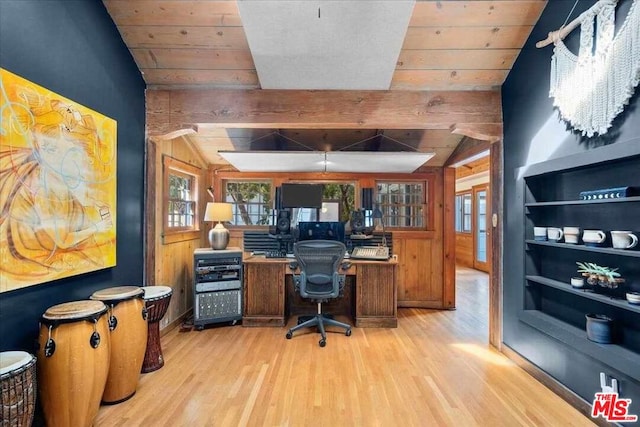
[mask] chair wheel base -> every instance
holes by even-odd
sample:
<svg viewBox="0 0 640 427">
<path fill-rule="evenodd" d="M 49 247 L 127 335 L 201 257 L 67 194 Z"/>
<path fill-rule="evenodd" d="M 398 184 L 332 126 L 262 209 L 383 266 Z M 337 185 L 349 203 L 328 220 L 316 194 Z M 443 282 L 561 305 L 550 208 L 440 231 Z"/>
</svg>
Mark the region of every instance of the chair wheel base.
<svg viewBox="0 0 640 427">
<path fill-rule="evenodd" d="M 345 333 L 346 336 L 351 336 L 352 331 L 350 330 L 352 329 L 347 329 Z"/>
<path fill-rule="evenodd" d="M 291 333 L 293 332 L 289 331 L 286 334 L 286 339 L 292 339 L 293 334 Z"/>
<path fill-rule="evenodd" d="M 319 342 L 319 346 L 321 347 L 325 347 L 326 345 L 326 341 L 325 339 L 321 339 Z"/>
</svg>

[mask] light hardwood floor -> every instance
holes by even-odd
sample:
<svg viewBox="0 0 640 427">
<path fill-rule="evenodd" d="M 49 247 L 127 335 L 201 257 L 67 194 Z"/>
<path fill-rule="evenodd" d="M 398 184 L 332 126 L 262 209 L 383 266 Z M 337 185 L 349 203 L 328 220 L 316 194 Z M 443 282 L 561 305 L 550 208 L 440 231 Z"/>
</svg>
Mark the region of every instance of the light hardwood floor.
<svg viewBox="0 0 640 427">
<path fill-rule="evenodd" d="M 240 326 L 213 326 L 201 331 L 180 332 L 177 327 L 162 338 L 165 366 L 156 372 L 141 375 L 136 395 L 128 401 L 112 406 L 102 406 L 94 426 L 422 426 L 580 426 L 594 424 L 502 355 L 488 346 L 488 276 L 470 269 L 457 269 L 457 310 L 399 309 L 398 329 L 374 329 L 354 328 L 351 338 L 337 332 L 328 334 L 326 348 L 318 347 L 318 333 L 298 334 L 290 340 L 285 339 L 285 328 L 248 328 Z"/>
</svg>

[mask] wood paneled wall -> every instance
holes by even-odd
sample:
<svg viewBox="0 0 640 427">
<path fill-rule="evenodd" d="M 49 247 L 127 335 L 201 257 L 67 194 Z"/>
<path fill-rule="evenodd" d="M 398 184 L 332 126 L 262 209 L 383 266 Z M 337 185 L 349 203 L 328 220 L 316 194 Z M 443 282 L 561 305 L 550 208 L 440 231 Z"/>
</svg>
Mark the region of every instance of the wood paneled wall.
<svg viewBox="0 0 640 427">
<path fill-rule="evenodd" d="M 152 162 L 155 167 L 154 175 L 155 195 L 155 214 L 154 227 L 147 231 L 155 236 L 154 243 L 154 256 L 153 277 L 148 278 L 148 284 L 171 286 L 173 293 L 169 307 L 160 325 L 161 329 L 177 321 L 193 307 L 193 253 L 196 248 L 203 247 L 206 237 L 207 225 L 201 226 L 201 232 L 195 237 L 185 237 L 185 240 L 175 239 L 165 239 L 163 233 L 163 196 L 164 192 L 163 171 L 163 154 L 184 162 L 200 169 L 198 200 L 202 219 L 206 203 L 209 199 L 206 192 L 207 168 L 206 164 L 202 158 L 192 146 L 181 138 L 177 138 L 169 140 L 149 141 L 148 144 L 155 144 L 155 153 L 153 159 L 149 158 L 147 162 Z"/>
<path fill-rule="evenodd" d="M 468 267 L 473 268 L 473 233 L 456 233 L 456 263 L 459 265 Z"/>
<path fill-rule="evenodd" d="M 453 308 L 455 304 L 454 291 L 455 285 L 452 270 L 445 267 L 445 241 L 450 238 L 449 246 L 453 249 L 454 241 L 452 230 L 446 238 L 444 217 L 445 207 L 445 176 L 447 169 L 452 169 L 448 172 L 453 176 L 453 168 L 428 168 L 424 167 L 411 174 L 373 174 L 321 173 L 248 173 L 216 171 L 212 169 L 210 177 L 216 195 L 221 194 L 223 179 L 258 178 L 267 178 L 272 180 L 274 186 L 278 186 L 287 181 L 301 181 L 306 180 L 319 182 L 338 181 L 356 183 L 356 206 L 359 205 L 359 188 L 374 186 L 376 180 L 413 180 L 430 179 L 430 184 L 428 193 L 430 224 L 430 229 L 423 231 L 403 231 L 395 229 L 387 230 L 393 232 L 393 248 L 398 257 L 398 307 Z M 242 247 L 242 239 L 243 229 L 231 228 L 230 245 Z M 449 193 L 453 195 L 453 179 L 450 186 Z M 454 256 L 450 255 L 452 266 Z"/>
</svg>

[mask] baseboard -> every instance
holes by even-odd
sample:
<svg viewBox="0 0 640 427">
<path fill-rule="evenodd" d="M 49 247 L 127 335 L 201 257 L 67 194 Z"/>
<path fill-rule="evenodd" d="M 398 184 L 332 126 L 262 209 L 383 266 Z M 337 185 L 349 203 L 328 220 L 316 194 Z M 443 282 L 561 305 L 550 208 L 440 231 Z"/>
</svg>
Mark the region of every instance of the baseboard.
<svg viewBox="0 0 640 427">
<path fill-rule="evenodd" d="M 189 317 L 192 313 L 193 311 L 194 310 L 190 309 L 184 313 L 165 326 L 165 327 L 160 330 L 160 335 L 161 337 L 165 335 L 171 331 L 175 328 L 181 325 L 182 325 L 183 321 Z"/>
<path fill-rule="evenodd" d="M 591 411 L 592 407 L 590 403 L 586 401 L 557 380 L 548 374 L 508 346 L 503 342 L 500 349 L 502 353 L 533 377 L 576 409 L 596 425 L 604 427 L 609 427 L 613 425 L 601 418 L 591 418 Z"/>
</svg>

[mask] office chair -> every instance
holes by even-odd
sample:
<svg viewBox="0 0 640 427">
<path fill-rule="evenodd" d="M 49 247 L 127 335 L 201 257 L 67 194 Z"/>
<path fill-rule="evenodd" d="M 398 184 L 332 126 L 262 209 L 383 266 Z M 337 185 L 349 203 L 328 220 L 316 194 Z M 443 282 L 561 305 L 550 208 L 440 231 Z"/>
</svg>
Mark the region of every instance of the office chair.
<svg viewBox="0 0 640 427">
<path fill-rule="evenodd" d="M 325 325 L 335 326 L 344 328 L 346 336 L 351 336 L 351 325 L 336 321 L 323 316 L 321 307 L 322 303 L 339 296 L 344 284 L 345 275 L 338 273 L 347 247 L 341 242 L 326 240 L 308 240 L 294 243 L 294 255 L 297 263 L 292 263 L 292 269 L 300 267 L 300 274 L 294 274 L 294 280 L 295 286 L 301 297 L 317 302 L 317 314 L 312 318 L 288 330 L 286 338 L 291 339 L 295 331 L 308 327 L 317 326 L 321 335 L 319 343 L 320 347 L 324 347 L 326 343 Z"/>
</svg>

